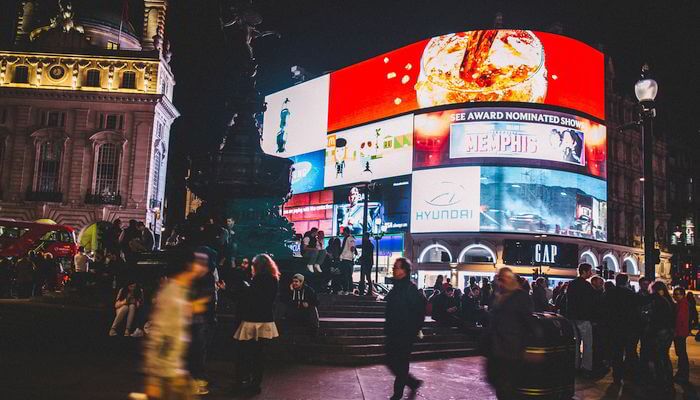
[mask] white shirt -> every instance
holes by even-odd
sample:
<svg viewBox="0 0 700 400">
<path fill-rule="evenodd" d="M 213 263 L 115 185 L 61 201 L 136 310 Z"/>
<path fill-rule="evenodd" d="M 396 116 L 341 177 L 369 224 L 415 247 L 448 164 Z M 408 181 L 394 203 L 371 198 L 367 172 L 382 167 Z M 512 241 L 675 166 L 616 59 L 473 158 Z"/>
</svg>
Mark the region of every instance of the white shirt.
<svg viewBox="0 0 700 400">
<path fill-rule="evenodd" d="M 342 250 L 340 257 L 341 260 L 347 260 L 351 261 L 354 260 L 354 255 L 355 255 L 353 250 L 355 247 L 355 240 L 354 236 L 350 235 L 345 240 L 345 245 Z"/>
</svg>

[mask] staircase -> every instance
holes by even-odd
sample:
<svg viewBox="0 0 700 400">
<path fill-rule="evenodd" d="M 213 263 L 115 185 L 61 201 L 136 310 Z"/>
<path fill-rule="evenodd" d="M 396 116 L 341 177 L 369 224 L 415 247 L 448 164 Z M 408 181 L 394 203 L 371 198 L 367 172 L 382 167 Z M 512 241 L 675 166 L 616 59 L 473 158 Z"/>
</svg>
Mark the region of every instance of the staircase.
<svg viewBox="0 0 700 400">
<path fill-rule="evenodd" d="M 384 319 L 385 303 L 368 296 L 342 296 L 321 294 L 319 298 L 320 329 L 316 337 L 311 337 L 303 328 L 280 326 L 282 336 L 277 344 L 278 351 L 287 353 L 291 358 L 317 364 L 358 365 L 381 363 L 384 361 Z M 476 344 L 477 332 L 461 333 L 456 328 L 440 327 L 427 317 L 423 330 L 424 338 L 416 341 L 412 356 L 413 360 L 423 360 L 467 356 L 476 354 Z"/>
</svg>

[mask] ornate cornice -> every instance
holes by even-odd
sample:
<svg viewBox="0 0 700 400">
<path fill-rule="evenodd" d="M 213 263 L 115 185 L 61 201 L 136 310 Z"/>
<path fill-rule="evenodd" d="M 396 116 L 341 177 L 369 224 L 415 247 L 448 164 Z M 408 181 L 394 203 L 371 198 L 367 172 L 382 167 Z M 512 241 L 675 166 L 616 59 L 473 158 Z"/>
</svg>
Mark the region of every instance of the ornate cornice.
<svg viewBox="0 0 700 400">
<path fill-rule="evenodd" d="M 105 92 L 95 92 L 81 91 L 28 88 L 0 87 L 0 96 L 5 97 L 30 98 L 34 99 L 55 100 L 72 101 L 95 102 L 109 102 L 139 104 L 154 104 L 159 103 L 164 96 L 159 94 L 131 93 Z"/>
</svg>

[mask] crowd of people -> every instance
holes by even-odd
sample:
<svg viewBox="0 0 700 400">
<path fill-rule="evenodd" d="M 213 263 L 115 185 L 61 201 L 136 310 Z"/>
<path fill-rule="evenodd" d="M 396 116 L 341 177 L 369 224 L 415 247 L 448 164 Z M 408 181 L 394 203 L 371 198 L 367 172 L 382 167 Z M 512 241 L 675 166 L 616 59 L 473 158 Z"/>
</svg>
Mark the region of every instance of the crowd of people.
<svg viewBox="0 0 700 400">
<path fill-rule="evenodd" d="M 452 286 L 450 280 L 442 275 L 438 275 L 428 298 L 427 312 L 439 325 L 466 328 L 483 327 L 487 320 L 487 311 L 492 299 L 492 286 L 487 278 L 482 279 L 480 286 L 475 277 L 471 277 L 468 285 L 463 292 L 458 288 Z M 425 290 L 421 291 L 425 295 Z"/>
</svg>

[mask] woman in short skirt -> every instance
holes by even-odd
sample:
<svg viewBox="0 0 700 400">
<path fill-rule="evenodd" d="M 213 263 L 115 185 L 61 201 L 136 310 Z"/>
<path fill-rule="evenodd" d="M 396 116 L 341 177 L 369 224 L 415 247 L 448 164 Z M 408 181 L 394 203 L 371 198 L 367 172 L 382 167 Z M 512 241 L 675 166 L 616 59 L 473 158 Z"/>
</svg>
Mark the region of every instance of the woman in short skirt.
<svg viewBox="0 0 700 400">
<path fill-rule="evenodd" d="M 253 260 L 251 285 L 243 290 L 240 306 L 241 323 L 234 335 L 234 339 L 238 341 L 239 349 L 236 372 L 237 376 L 237 384 L 255 394 L 260 393 L 265 361 L 264 357 L 263 348 L 268 341 L 279 336 L 273 317 L 273 306 L 278 292 L 279 272 L 277 266 L 270 256 L 266 254 L 256 255 Z"/>
</svg>

